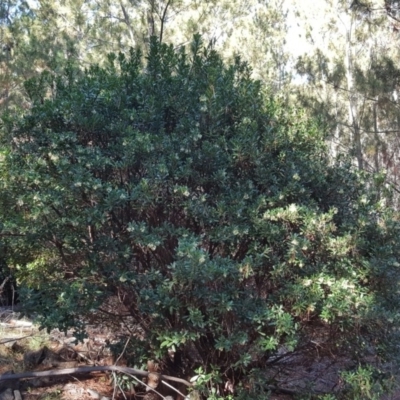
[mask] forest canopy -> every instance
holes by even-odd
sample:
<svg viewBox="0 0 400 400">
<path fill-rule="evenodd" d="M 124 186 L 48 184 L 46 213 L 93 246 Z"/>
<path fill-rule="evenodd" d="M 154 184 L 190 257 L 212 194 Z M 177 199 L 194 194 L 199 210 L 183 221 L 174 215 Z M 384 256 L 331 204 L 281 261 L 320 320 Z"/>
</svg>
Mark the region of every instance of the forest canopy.
<svg viewBox="0 0 400 400">
<path fill-rule="evenodd" d="M 190 46 L 175 48 L 154 38 L 144 58 L 141 50 L 109 55 L 104 66 L 94 65 L 84 70 L 70 61 L 65 68 L 48 70 L 24 83 L 32 107 L 20 113 L 3 114 L 1 132 L 0 187 L 1 243 L 4 260 L 12 269 L 21 287 L 20 298 L 26 308 L 40 312 L 42 327 L 83 330 L 86 321 L 108 324 L 124 321 L 132 337 L 130 355 L 132 364 L 151 358 L 165 361 L 170 348 L 178 354 L 181 375 L 200 367 L 232 379 L 256 374 L 276 362 L 278 351 L 299 352 L 311 349 L 316 330 L 323 333 L 325 350 L 334 353 L 345 352 L 358 361 L 371 348 L 382 357 L 395 357 L 397 348 L 394 336 L 398 327 L 399 227 L 396 216 L 385 204 L 378 182 L 354 169 L 345 157 L 330 160 L 321 128 L 301 111 L 290 107 L 251 77 L 251 68 L 238 57 L 228 64 L 211 46 L 205 46 L 197 35 Z M 110 301 L 114 304 L 113 315 L 99 315 L 98 308 Z"/>
</svg>

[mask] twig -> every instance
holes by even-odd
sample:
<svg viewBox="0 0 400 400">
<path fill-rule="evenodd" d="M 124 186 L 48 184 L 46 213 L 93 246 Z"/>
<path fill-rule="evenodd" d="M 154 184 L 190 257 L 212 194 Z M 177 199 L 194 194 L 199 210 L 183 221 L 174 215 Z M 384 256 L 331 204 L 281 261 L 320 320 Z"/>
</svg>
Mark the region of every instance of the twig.
<svg viewBox="0 0 400 400">
<path fill-rule="evenodd" d="M 164 381 L 161 382 L 161 383 L 167 386 L 172 389 L 172 390 L 176 392 L 181 396 L 183 397 L 181 398 L 185 398 L 187 397 L 183 394 L 177 389 L 171 385 Z"/>
<path fill-rule="evenodd" d="M 122 390 L 122 388 L 118 380 L 116 378 L 115 381 L 115 385 L 117 385 L 119 389 L 119 390 L 122 394 L 125 400 L 127 400 L 127 398 L 125 394 L 124 390 Z"/>
<path fill-rule="evenodd" d="M 121 353 L 115 362 L 114 365 L 117 365 L 118 361 L 120 360 L 124 353 L 131 338 L 132 337 L 128 337 L 128 338 Z"/>
<path fill-rule="evenodd" d="M 113 400 L 115 399 L 115 397 L 117 389 L 116 379 L 117 379 L 115 372 L 113 372 L 112 376 L 113 374 L 113 377 L 114 385 L 112 399 Z"/>
</svg>

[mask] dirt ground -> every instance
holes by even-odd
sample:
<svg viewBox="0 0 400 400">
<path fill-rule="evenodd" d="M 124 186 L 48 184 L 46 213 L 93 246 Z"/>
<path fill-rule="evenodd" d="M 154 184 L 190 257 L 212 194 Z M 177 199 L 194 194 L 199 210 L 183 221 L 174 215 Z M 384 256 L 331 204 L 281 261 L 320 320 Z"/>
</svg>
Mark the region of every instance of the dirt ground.
<svg viewBox="0 0 400 400">
<path fill-rule="evenodd" d="M 18 314 L 13 312 L 0 309 L 0 374 L 9 373 L 20 373 L 26 371 L 44 371 L 56 368 L 70 368 L 91 365 L 112 365 L 123 361 L 113 359 L 106 344 L 116 339 L 111 331 L 94 329 L 88 330 L 89 338 L 82 343 L 76 344 L 71 332 L 66 335 L 56 330 L 48 334 L 39 331 L 30 321 L 18 319 Z M 0 393 L 6 388 L 18 389 L 23 400 L 105 400 L 136 399 L 143 398 L 145 394 L 144 387 L 142 392 L 136 393 L 136 397 L 125 390 L 123 395 L 111 372 L 92 372 L 92 374 L 46 378 L 35 378 L 18 382 L 7 387 L 8 381 L 0 382 Z M 326 356 L 321 352 L 319 348 L 307 358 L 298 359 L 291 357 L 284 358 L 277 367 L 270 367 L 270 377 L 282 387 L 294 391 L 302 389 L 303 393 L 310 387 L 323 393 L 339 389 L 341 384 L 338 372 L 349 363 L 345 358 L 334 358 Z M 400 389 L 392 394 L 383 396 L 381 400 L 400 400 Z M 292 400 L 293 396 L 282 394 L 273 394 L 270 400 Z"/>
<path fill-rule="evenodd" d="M 82 343 L 76 344 L 72 335 L 65 335 L 58 331 L 54 331 L 49 334 L 39 331 L 30 321 L 17 319 L 19 315 L 3 308 L 0 312 L 0 374 L 9 373 L 20 373 L 26 371 L 44 371 L 56 368 L 68 368 L 91 364 L 106 365 L 113 362 L 105 342 L 113 337 L 106 334 L 101 335 L 94 331 L 90 338 Z M 10 386 L 14 389 L 17 384 L 23 400 L 54 400 L 58 399 L 73 400 L 99 399 L 103 397 L 112 398 L 119 398 L 115 394 L 115 386 L 112 381 L 111 374 L 102 372 L 71 377 L 67 376 L 24 380 Z M 0 384 L 0 392 L 9 385 L 7 381 Z"/>
</svg>

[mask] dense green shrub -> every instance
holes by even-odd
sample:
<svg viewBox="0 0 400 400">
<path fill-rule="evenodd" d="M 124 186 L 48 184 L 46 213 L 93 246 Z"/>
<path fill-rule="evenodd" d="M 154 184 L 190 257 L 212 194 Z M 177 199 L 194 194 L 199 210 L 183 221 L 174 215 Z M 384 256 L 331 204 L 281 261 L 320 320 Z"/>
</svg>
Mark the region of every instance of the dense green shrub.
<svg viewBox="0 0 400 400">
<path fill-rule="evenodd" d="M 134 345 L 136 361 L 142 356 L 160 358 L 174 348 L 188 371 L 200 366 L 231 377 L 272 363 L 278 349 L 290 351 L 307 348 L 317 326 L 332 351 L 349 347 L 360 356 L 365 347 L 391 351 L 389 336 L 397 323 L 398 247 L 398 224 L 381 201 L 372 201 L 363 182 L 343 160 L 330 166 L 324 142 L 316 126 L 299 113 L 268 97 L 258 81 L 251 80 L 249 68 L 238 59 L 226 67 L 215 50 L 204 48 L 196 37 L 188 53 L 154 41 L 144 63 L 141 51 L 132 51 L 130 57 L 110 55 L 106 68 L 94 66 L 83 72 L 71 65 L 62 73 L 51 71 L 25 84 L 33 105 L 23 116 L 3 117 L 3 151 L 1 191 L 16 199 L 10 210 L 20 219 L 11 221 L 9 228 L 25 235 L 6 244 L 19 248 L 14 261 L 20 283 L 25 286 L 25 303 L 40 311 L 42 326 L 80 329 L 83 316 L 91 314 L 109 296 L 117 296 L 127 309 L 138 333 Z"/>
</svg>

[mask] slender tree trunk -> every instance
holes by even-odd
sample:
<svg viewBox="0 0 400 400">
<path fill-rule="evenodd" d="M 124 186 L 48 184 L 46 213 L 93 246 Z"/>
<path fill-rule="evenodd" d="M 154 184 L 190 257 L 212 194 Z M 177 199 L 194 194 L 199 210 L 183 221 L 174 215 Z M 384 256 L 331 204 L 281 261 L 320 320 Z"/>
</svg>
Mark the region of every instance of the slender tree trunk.
<svg viewBox="0 0 400 400">
<path fill-rule="evenodd" d="M 380 151 L 381 143 L 379 135 L 378 121 L 377 110 L 378 105 L 377 103 L 377 99 L 376 99 L 373 105 L 373 113 L 374 133 L 374 143 L 375 147 L 374 152 L 374 162 L 375 172 L 379 172 L 380 169 L 379 156 Z"/>
<path fill-rule="evenodd" d="M 149 39 L 156 34 L 155 31 L 155 22 L 154 18 L 155 8 L 154 0 L 150 0 L 150 10 L 148 10 L 147 15 L 148 29 Z"/>
<path fill-rule="evenodd" d="M 360 126 L 359 118 L 358 107 L 357 95 L 354 89 L 353 76 L 353 57 L 351 45 L 351 40 L 352 22 L 351 20 L 347 31 L 346 46 L 346 51 L 345 62 L 346 74 L 348 97 L 348 114 L 349 121 L 353 131 L 353 147 L 357 161 L 359 170 L 362 170 L 364 166 L 362 151 L 361 133 Z"/>
<path fill-rule="evenodd" d="M 120 1 L 120 5 L 124 16 L 124 20 L 127 27 L 130 39 L 131 44 L 132 48 L 135 44 L 135 40 L 133 31 L 132 26 L 131 20 L 128 13 L 121 0 Z"/>
</svg>

